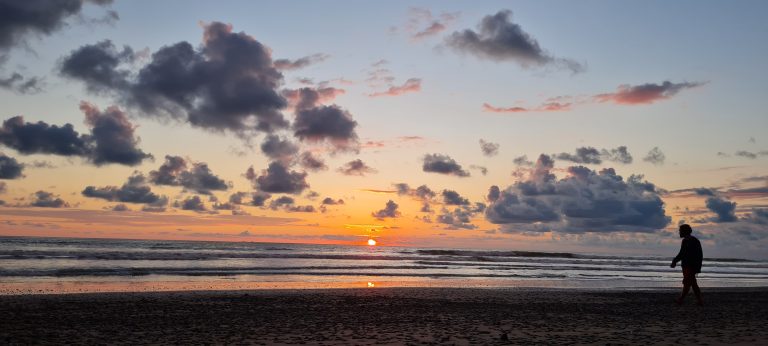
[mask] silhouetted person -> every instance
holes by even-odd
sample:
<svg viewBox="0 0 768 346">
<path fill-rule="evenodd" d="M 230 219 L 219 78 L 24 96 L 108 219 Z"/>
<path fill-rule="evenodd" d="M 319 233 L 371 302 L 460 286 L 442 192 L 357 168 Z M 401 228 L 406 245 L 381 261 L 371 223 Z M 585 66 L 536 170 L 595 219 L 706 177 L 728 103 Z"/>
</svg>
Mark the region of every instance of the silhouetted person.
<svg viewBox="0 0 768 346">
<path fill-rule="evenodd" d="M 679 226 L 679 237 L 683 238 L 680 250 L 678 254 L 673 260 L 670 267 L 675 268 L 678 261 L 681 261 L 681 265 L 683 274 L 683 289 L 680 296 L 675 301 L 678 305 L 682 304 L 683 300 L 692 287 L 698 304 L 703 305 L 700 290 L 696 280 L 696 274 L 701 272 L 703 256 L 702 248 L 699 240 L 695 237 L 691 235 L 692 231 L 691 225 L 684 224 Z"/>
</svg>

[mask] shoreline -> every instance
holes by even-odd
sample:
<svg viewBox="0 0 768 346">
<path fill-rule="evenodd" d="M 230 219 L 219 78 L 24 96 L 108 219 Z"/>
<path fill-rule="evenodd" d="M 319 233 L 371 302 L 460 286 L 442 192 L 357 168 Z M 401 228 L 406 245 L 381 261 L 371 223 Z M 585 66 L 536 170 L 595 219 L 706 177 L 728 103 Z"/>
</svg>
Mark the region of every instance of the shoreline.
<svg viewBox="0 0 768 346">
<path fill-rule="evenodd" d="M 0 296 L 0 326 L 0 340 L 8 344 L 44 343 L 109 344 L 220 343 L 253 344 L 313 344 L 330 345 L 353 344 L 503 344 L 556 343 L 605 344 L 610 343 L 633 344 L 679 343 L 688 344 L 766 344 L 768 337 L 764 324 L 768 317 L 768 288 L 704 288 L 705 307 L 696 306 L 691 296 L 682 307 L 672 303 L 679 289 L 613 290 L 514 288 L 402 288 L 299 289 L 272 290 L 99 293 Z"/>
</svg>

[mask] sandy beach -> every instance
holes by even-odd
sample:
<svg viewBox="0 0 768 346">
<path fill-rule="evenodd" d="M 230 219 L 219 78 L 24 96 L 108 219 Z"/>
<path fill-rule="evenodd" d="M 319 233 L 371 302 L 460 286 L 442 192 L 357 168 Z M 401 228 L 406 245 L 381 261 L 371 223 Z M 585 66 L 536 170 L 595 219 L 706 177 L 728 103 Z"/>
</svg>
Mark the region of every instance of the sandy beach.
<svg viewBox="0 0 768 346">
<path fill-rule="evenodd" d="M 200 292 L 106 293 L 0 296 L 0 343 L 13 345 L 20 344 L 313 344 L 321 345 L 428 344 L 696 344 L 768 344 L 768 289 L 735 289 L 705 290 L 706 305 L 702 307 L 694 305 L 692 297 L 682 306 L 673 305 L 676 290 L 628 291 L 608 291 L 551 289 L 373 288 L 367 289 L 213 291 Z"/>
</svg>

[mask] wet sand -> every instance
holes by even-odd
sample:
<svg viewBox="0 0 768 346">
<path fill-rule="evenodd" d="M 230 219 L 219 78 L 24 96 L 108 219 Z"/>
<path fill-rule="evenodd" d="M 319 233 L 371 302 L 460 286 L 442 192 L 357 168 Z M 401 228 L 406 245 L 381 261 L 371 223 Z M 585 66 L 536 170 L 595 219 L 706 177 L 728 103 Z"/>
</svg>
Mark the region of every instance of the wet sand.
<svg viewBox="0 0 768 346">
<path fill-rule="evenodd" d="M 365 289 L 214 291 L 196 292 L 106 293 L 0 296 L 0 344 L 315 344 L 319 345 L 442 344 L 698 344 L 768 344 L 768 289 L 725 289 L 705 291 L 706 306 L 695 306 L 692 296 L 682 307 L 673 303 L 677 290 L 629 291 L 603 291 L 539 289 L 384 288 Z"/>
</svg>

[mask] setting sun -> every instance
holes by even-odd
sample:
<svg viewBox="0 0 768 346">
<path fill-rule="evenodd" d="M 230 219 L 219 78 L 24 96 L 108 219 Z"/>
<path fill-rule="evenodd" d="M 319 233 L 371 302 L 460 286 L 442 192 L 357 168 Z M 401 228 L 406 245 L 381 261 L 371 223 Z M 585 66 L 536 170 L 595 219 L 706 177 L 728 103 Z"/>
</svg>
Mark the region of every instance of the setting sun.
<svg viewBox="0 0 768 346">
<path fill-rule="evenodd" d="M 377 244 L 376 240 L 375 240 L 371 238 L 372 239 L 368 239 L 367 244 L 367 245 L 372 246 L 378 245 Z"/>
</svg>

